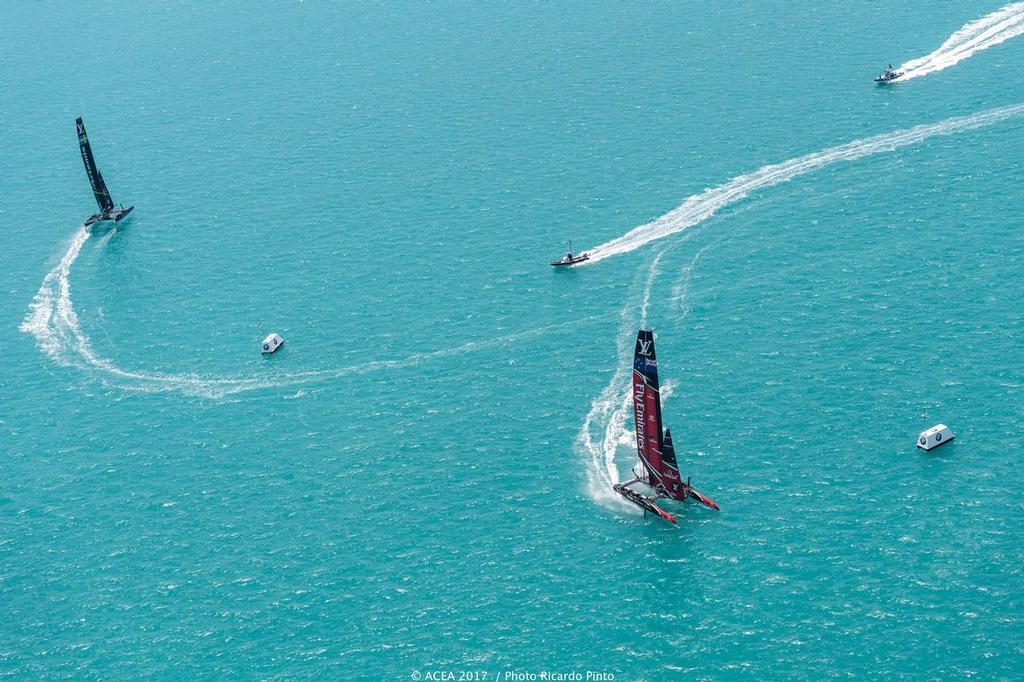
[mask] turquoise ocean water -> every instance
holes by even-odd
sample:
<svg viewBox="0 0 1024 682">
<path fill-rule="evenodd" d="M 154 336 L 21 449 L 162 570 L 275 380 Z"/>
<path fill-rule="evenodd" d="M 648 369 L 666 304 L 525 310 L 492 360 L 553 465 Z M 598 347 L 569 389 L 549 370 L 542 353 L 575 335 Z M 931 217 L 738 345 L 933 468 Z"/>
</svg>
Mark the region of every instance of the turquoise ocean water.
<svg viewBox="0 0 1024 682">
<path fill-rule="evenodd" d="M 620 679 L 829 677 L 1014 678 L 1024 667 L 1022 404 L 1024 36 L 887 88 L 874 86 L 875 72 L 931 53 L 961 27 L 1000 8 L 982 3 L 353 3 L 17 2 L 0 7 L 0 167 L 3 179 L 0 321 L 0 677 L 405 679 L 437 671 L 611 673 Z M 625 400 L 633 338 L 641 323 L 656 329 L 665 405 L 685 474 L 723 510 L 669 504 L 679 526 L 643 518 L 610 491 L 635 461 Z M 118 231 L 86 237 L 79 226 L 94 207 L 78 153 L 73 118 L 82 115 L 113 198 L 137 208 Z M 944 420 L 960 438 L 930 455 L 913 449 L 916 432 Z M 595 253 L 594 264 L 563 273 L 547 266 L 568 240 Z M 260 358 L 257 343 L 270 330 L 287 338 L 277 355 Z"/>
</svg>

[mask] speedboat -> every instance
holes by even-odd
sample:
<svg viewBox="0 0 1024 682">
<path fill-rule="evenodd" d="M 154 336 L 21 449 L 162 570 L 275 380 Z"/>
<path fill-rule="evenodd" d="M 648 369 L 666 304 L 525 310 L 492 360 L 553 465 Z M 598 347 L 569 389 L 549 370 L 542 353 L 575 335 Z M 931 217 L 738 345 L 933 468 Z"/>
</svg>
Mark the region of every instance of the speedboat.
<svg viewBox="0 0 1024 682">
<path fill-rule="evenodd" d="M 904 71 L 895 71 L 890 63 L 885 71 L 885 72 L 874 78 L 874 82 L 882 84 L 887 83 L 895 80 L 905 75 Z"/>
<path fill-rule="evenodd" d="M 568 251 L 564 257 L 556 261 L 551 262 L 550 265 L 557 267 L 563 267 L 572 266 L 589 260 L 589 254 L 585 252 L 575 256 L 572 251 Z"/>
<path fill-rule="evenodd" d="M 575 256 L 572 249 L 572 243 L 570 239 L 568 244 L 569 248 L 565 256 L 559 260 L 550 263 L 551 266 L 558 267 L 566 267 L 573 266 L 586 261 L 589 260 L 589 254 L 585 252 Z"/>
</svg>

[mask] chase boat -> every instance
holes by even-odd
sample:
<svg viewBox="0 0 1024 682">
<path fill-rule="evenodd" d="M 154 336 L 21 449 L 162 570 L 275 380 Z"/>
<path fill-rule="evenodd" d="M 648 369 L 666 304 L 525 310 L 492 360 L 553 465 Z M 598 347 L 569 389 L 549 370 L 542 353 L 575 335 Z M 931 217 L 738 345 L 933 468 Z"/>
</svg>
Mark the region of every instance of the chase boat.
<svg viewBox="0 0 1024 682">
<path fill-rule="evenodd" d="M 890 63 L 885 71 L 885 72 L 874 78 L 874 82 L 881 84 L 889 83 L 901 77 L 906 73 L 903 71 L 895 71 Z"/>
<path fill-rule="evenodd" d="M 589 254 L 585 252 L 578 255 L 573 254 L 571 240 L 569 243 L 569 249 L 564 257 L 556 261 L 551 262 L 550 265 L 554 267 L 566 267 L 575 265 L 589 260 Z"/>
</svg>

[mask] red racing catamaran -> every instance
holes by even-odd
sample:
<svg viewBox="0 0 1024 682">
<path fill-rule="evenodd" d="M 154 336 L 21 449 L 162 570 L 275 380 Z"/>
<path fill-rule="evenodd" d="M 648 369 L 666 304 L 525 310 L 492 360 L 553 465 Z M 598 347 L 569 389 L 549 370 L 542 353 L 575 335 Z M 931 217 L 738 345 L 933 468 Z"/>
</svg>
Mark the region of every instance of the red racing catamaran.
<svg viewBox="0 0 1024 682">
<path fill-rule="evenodd" d="M 643 472 L 639 475 L 634 468 L 634 479 L 613 485 L 615 491 L 647 512 L 651 512 L 672 523 L 676 523 L 676 519 L 654 503 L 661 498 L 681 500 L 691 497 L 714 509 L 719 509 L 718 505 L 692 487 L 689 478 L 682 482 L 670 431 L 662 432 L 661 403 L 653 332 L 649 330 L 639 330 L 635 347 L 632 383 L 636 436 L 638 453 Z M 643 484 L 652 490 L 654 494 L 644 495 L 629 486 Z"/>
</svg>

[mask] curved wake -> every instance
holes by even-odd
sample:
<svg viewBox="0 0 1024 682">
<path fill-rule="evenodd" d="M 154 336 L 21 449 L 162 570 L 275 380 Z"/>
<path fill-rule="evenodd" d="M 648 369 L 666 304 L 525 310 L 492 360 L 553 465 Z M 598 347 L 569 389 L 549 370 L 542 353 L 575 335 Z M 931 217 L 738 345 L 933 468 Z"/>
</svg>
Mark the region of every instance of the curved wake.
<svg viewBox="0 0 1024 682">
<path fill-rule="evenodd" d="M 975 21 L 969 22 L 953 34 L 936 50 L 926 56 L 908 61 L 895 70 L 906 72 L 897 80 L 902 81 L 940 71 L 950 67 L 981 51 L 1024 33 L 1024 2 L 1013 2 Z"/>
<path fill-rule="evenodd" d="M 660 272 L 660 263 L 664 256 L 677 245 L 672 245 L 659 252 L 648 267 L 639 305 L 639 319 L 634 319 L 630 313 L 634 308 L 632 301 L 627 301 L 620 314 L 622 325 L 618 335 L 616 369 L 610 381 L 594 400 L 577 436 L 577 445 L 582 449 L 586 462 L 588 481 L 588 495 L 594 500 L 603 504 L 619 502 L 631 510 L 636 509 L 614 493 L 613 486 L 621 479 L 616 462 L 616 453 L 619 447 L 635 448 L 635 436 L 626 423 L 632 418 L 630 380 L 632 369 L 630 360 L 633 348 L 632 340 L 637 327 L 647 327 L 648 311 L 653 285 Z M 677 323 L 687 317 L 690 311 L 686 306 L 690 283 L 695 268 L 706 252 L 718 242 L 713 242 L 701 248 L 680 272 L 680 279 L 673 287 L 673 299 L 679 306 L 682 315 L 674 318 Z M 673 386 L 669 381 L 662 384 L 662 398 L 663 402 L 671 395 Z"/>
<path fill-rule="evenodd" d="M 720 186 L 708 189 L 687 199 L 681 206 L 649 223 L 636 227 L 625 234 L 588 250 L 590 254 L 590 263 L 633 251 L 653 241 L 678 233 L 711 217 L 719 210 L 744 198 L 752 191 L 780 184 L 838 162 L 854 160 L 922 142 L 934 136 L 948 135 L 984 127 L 1024 114 L 1024 103 L 989 110 L 971 115 L 951 118 L 937 123 L 926 124 L 858 140 L 776 164 L 765 166 L 755 172 L 737 177 Z"/>
<path fill-rule="evenodd" d="M 714 215 L 716 211 L 745 197 L 752 191 L 781 183 L 839 161 L 848 161 L 918 143 L 936 135 L 947 135 L 987 126 L 1024 114 L 1024 104 L 1018 104 L 863 139 L 765 167 L 694 196 L 670 213 L 590 250 L 591 262 L 630 252 L 651 242 L 677 233 Z M 615 457 L 618 447 L 632 444 L 628 427 L 630 399 L 628 375 L 631 332 L 636 322 L 630 314 L 634 304 L 630 300 L 621 312 L 623 325 L 617 345 L 618 359 L 614 375 L 592 404 L 582 424 L 577 440 L 585 458 L 588 480 L 588 495 L 597 502 L 608 505 L 621 499 L 613 493 L 613 485 L 620 479 Z M 682 272 L 682 279 L 673 286 L 671 299 L 685 318 L 689 311 L 687 299 L 693 270 L 706 251 L 715 244 L 709 244 L 700 250 Z M 672 246 L 659 252 L 647 268 L 647 275 L 640 302 L 640 325 L 645 326 L 653 284 L 658 274 L 661 259 Z"/>
<path fill-rule="evenodd" d="M 632 346 L 630 333 L 635 323 L 630 314 L 633 307 L 628 301 L 621 311 L 622 327 L 618 336 L 616 369 L 609 383 L 594 400 L 581 428 L 577 441 L 587 457 L 588 493 L 593 500 L 607 504 L 613 501 L 622 501 L 613 491 L 613 486 L 619 479 L 619 474 L 615 461 L 616 450 L 620 444 L 624 444 L 630 435 L 625 426 L 630 403 L 629 380 L 631 373 L 628 358 Z M 646 323 L 648 306 L 653 283 L 657 275 L 660 260 L 671 247 L 661 251 L 650 264 L 641 299 L 639 324 L 642 328 Z M 600 436 L 596 441 L 593 432 L 594 425 L 600 429 Z"/>
<path fill-rule="evenodd" d="M 220 397 L 237 392 L 271 385 L 272 379 L 255 377 L 244 378 L 211 379 L 187 374 L 172 375 L 127 371 L 119 368 L 109 361 L 96 355 L 89 339 L 81 330 L 71 297 L 70 272 L 90 234 L 83 225 L 73 237 L 67 251 L 57 265 L 45 277 L 30 306 L 30 310 L 20 326 L 20 330 L 33 335 L 42 351 L 60 364 L 94 368 L 102 371 L 111 378 L 129 382 L 128 387 L 138 390 L 178 390 L 184 393 L 209 397 Z"/>
<path fill-rule="evenodd" d="M 74 235 L 62 259 L 44 278 L 19 329 L 34 336 L 41 350 L 59 364 L 97 371 L 107 380 L 125 389 L 145 392 L 173 391 L 205 398 L 222 398 L 232 394 L 258 389 L 287 387 L 383 369 L 394 369 L 416 366 L 426 361 L 488 348 L 547 333 L 553 330 L 578 325 L 597 316 L 562 322 L 535 329 L 477 342 L 470 342 L 432 352 L 417 353 L 401 359 L 372 361 L 354 365 L 321 370 L 313 370 L 284 375 L 214 378 L 189 373 L 169 374 L 125 370 L 95 353 L 90 339 L 81 329 L 71 296 L 70 272 L 90 234 L 83 225 Z"/>
</svg>

